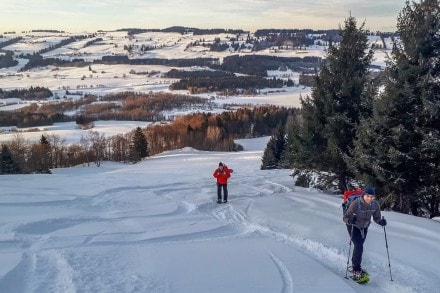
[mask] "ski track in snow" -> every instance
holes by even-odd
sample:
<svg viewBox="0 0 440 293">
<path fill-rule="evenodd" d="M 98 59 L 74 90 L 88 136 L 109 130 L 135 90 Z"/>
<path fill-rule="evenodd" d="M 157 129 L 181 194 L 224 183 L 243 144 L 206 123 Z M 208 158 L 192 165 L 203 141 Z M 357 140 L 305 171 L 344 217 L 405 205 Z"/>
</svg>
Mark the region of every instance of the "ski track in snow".
<svg viewBox="0 0 440 293">
<path fill-rule="evenodd" d="M 283 281 L 283 286 L 282 293 L 285 293 L 294 292 L 293 281 L 292 277 L 288 269 L 284 263 L 277 257 L 272 253 L 270 251 L 268 252 L 273 262 L 274 262 L 278 269 Z"/>
<path fill-rule="evenodd" d="M 334 273 L 341 276 L 345 274 L 347 257 L 348 251 L 341 251 L 332 247 L 328 247 L 322 243 L 298 237 L 274 230 L 269 227 L 250 222 L 247 216 L 252 208 L 253 201 L 251 199 L 243 212 L 237 211 L 230 205 L 216 209 L 213 213 L 215 217 L 232 225 L 239 228 L 242 232 L 243 236 L 253 233 L 259 233 L 285 243 L 292 245 L 305 254 L 317 260 Z M 395 266 L 395 274 L 404 278 L 399 282 L 391 282 L 384 289 L 377 286 L 373 279 L 367 288 L 368 292 L 396 292 L 424 292 L 424 289 L 426 280 L 417 271 L 406 268 L 401 270 Z M 261 185 L 251 185 L 245 184 L 246 187 L 259 192 L 258 196 L 263 197 L 272 196 L 278 193 L 290 192 L 291 188 L 272 182 L 267 181 Z M 305 199 L 299 198 L 294 195 L 282 195 L 307 206 L 312 209 L 317 205 L 325 204 L 336 209 L 340 206 L 323 198 L 310 198 Z M 269 253 L 273 261 L 276 265 L 279 271 L 284 284 L 283 292 L 294 292 L 285 290 L 286 287 L 290 288 L 292 283 L 291 277 L 287 276 L 282 261 L 275 257 L 273 254 Z M 382 272 L 388 272 L 388 268 L 383 265 L 377 265 L 384 262 L 378 259 L 373 262 L 368 261 L 368 266 L 375 277 L 381 275 L 380 279 L 385 279 L 390 277 Z M 417 284 L 405 282 L 405 276 L 412 276 L 415 274 L 420 276 L 420 280 Z M 355 283 L 353 288 L 359 289 Z M 270 186 L 274 187 L 271 190 Z"/>
<path fill-rule="evenodd" d="M 16 239 L 0 241 L 0 249 L 19 252 L 23 251 L 21 261 L 0 280 L 0 292 L 28 292 L 32 287 L 38 292 L 80 292 L 91 291 L 112 292 L 116 288 L 120 292 L 168 292 L 172 291 L 166 282 L 150 277 L 136 275 L 120 280 L 113 280 L 99 271 L 100 266 L 107 266 L 112 263 L 117 264 L 117 257 L 103 253 L 96 256 L 82 255 L 79 249 L 84 248 L 111 248 L 115 246 L 152 245 L 163 245 L 214 241 L 220 239 L 233 239 L 253 237 L 257 235 L 288 245 L 302 254 L 315 260 L 332 273 L 341 277 L 341 283 L 345 274 L 348 248 L 340 249 L 284 231 L 279 227 L 260 224 L 254 221 L 251 216 L 258 201 L 272 197 L 279 196 L 295 204 L 303 205 L 305 209 L 312 210 L 317 206 L 329 206 L 329 217 L 338 212 L 338 204 L 324 197 L 299 196 L 292 188 L 269 179 L 252 182 L 251 177 L 237 176 L 229 189 L 234 191 L 228 204 L 215 204 L 215 186 L 211 184 L 194 185 L 182 184 L 178 182 L 170 185 L 124 186 L 107 189 L 90 196 L 77 196 L 64 200 L 43 201 L 26 203 L 13 202 L 1 205 L 10 206 L 50 207 L 53 209 L 82 208 L 86 211 L 74 218 L 62 218 L 50 217 L 21 224 L 12 229 Z M 393 260 L 393 268 L 394 282 L 386 282 L 388 268 L 379 257 L 369 254 L 365 261 L 373 278 L 369 285 L 362 287 L 349 281 L 349 285 L 358 292 L 424 292 L 429 281 L 424 275 L 402 263 Z M 283 260 L 271 251 L 266 251 L 281 278 L 283 293 L 294 292 L 294 280 Z M 102 278 L 102 288 L 92 288 L 97 278 Z M 438 243 L 438 236 L 426 231 L 417 232 L 426 234 Z M 192 196 L 199 194 L 214 194 L 208 198 L 201 198 Z M 413 276 L 419 274 L 418 282 L 410 284 L 406 279 L 414 280 Z M 81 263 L 89 263 L 89 269 L 82 268 Z M 99 212 L 91 217 L 88 209 Z M 52 282 L 41 282 L 48 279 Z M 186 233 L 176 233 L 182 230 Z"/>
<path fill-rule="evenodd" d="M 212 202 L 206 203 L 198 207 L 200 213 L 210 212 L 217 219 L 225 224 L 225 226 L 207 231 L 198 231 L 192 234 L 166 236 L 153 238 L 143 238 L 139 232 L 140 240 L 128 240 L 127 242 L 98 240 L 103 238 L 102 232 L 91 235 L 81 235 L 77 237 L 83 238 L 82 245 L 93 245 L 97 246 L 110 245 L 133 245 L 143 243 L 172 243 L 200 241 L 211 241 L 220 237 L 245 237 L 249 234 L 258 233 L 292 245 L 303 252 L 325 264 L 337 273 L 342 274 L 341 268 L 345 263 L 345 256 L 336 250 L 325 246 L 321 243 L 295 237 L 249 221 L 247 215 L 252 208 L 254 199 L 248 199 L 244 211 L 237 210 L 232 204 L 218 205 Z M 65 259 L 52 248 L 61 249 L 66 247 L 57 247 L 57 241 L 46 235 L 54 232 L 81 224 L 101 222 L 112 222 L 133 217 L 112 217 L 114 218 L 51 219 L 40 222 L 34 222 L 18 227 L 16 231 L 18 235 L 28 235 L 27 244 L 23 245 L 30 247 L 36 243 L 46 242 L 47 247 L 38 254 L 25 255 L 15 271 L 19 274 L 26 272 L 31 273 L 30 279 L 38 288 L 55 292 L 76 292 L 72 277 L 72 270 Z M 127 192 L 143 190 L 139 187 L 110 189 L 93 198 L 95 205 L 99 205 L 105 209 L 110 208 L 115 209 L 119 199 L 127 196 Z M 292 285 L 292 278 L 282 261 L 273 254 L 268 252 L 278 271 L 283 282 L 283 292 L 293 292 Z M 169 213 L 160 214 L 144 217 L 171 217 L 188 214 L 195 211 L 195 206 L 184 201 L 176 202 L 177 209 Z M 289 189 L 277 184 L 265 182 L 262 188 L 254 187 L 261 192 L 259 196 L 269 196 Z M 154 192 L 156 195 L 171 201 L 176 201 L 169 194 L 176 191 L 169 189 Z M 8 279 L 15 279 L 14 272 L 11 276 L 7 276 L 0 284 L 0 288 L 8 288 Z M 43 287 L 48 285 L 38 284 L 39 280 L 54 279 L 53 287 Z M 413 292 L 409 287 L 399 287 L 400 292 Z M 340 262 L 336 265 L 332 262 L 326 264 L 326 260 L 333 260 L 338 258 Z M 122 202 L 118 209 L 126 208 Z M 72 247 L 76 246 L 78 242 L 72 241 Z M 21 239 L 26 243 L 26 236 Z M 225 228 L 232 225 L 233 229 Z M 22 287 L 24 293 L 27 287 Z M 57 288 L 58 284 L 63 287 Z M 120 239 L 125 237 L 116 237 Z"/>
</svg>

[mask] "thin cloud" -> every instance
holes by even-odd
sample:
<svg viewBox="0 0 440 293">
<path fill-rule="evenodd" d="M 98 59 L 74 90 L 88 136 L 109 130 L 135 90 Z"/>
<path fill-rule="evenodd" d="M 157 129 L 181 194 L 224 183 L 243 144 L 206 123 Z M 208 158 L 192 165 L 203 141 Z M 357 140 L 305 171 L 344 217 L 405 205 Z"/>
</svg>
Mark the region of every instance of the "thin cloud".
<svg viewBox="0 0 440 293">
<path fill-rule="evenodd" d="M 84 30 L 93 30 L 97 28 L 118 28 L 114 25 L 120 25 L 124 27 L 134 27 L 159 28 L 174 25 L 190 26 L 208 28 L 215 27 L 253 29 L 276 27 L 292 28 L 296 27 L 321 28 L 336 28 L 350 14 L 361 20 L 371 20 L 371 26 L 394 27 L 397 15 L 404 5 L 401 0 L 366 0 L 362 1 L 348 0 L 306 1 L 276 0 L 272 1 L 262 0 L 241 0 L 237 1 L 201 0 L 103 0 L 99 1 L 79 0 L 74 1 L 68 0 L 2 0 L 2 15 L 0 19 L 0 27 L 5 28 L 22 27 L 27 26 L 28 30 L 34 27 L 48 27 L 61 26 L 60 29 L 71 30 L 79 29 Z"/>
</svg>

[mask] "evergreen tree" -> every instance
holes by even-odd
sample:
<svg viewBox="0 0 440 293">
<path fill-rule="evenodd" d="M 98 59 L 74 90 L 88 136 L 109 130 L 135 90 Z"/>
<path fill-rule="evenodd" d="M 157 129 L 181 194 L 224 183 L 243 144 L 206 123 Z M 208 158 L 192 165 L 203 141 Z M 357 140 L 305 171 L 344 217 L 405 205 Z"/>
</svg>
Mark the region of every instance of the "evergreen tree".
<svg viewBox="0 0 440 293">
<path fill-rule="evenodd" d="M 275 143 L 274 137 L 271 137 L 271 138 L 266 146 L 262 159 L 262 161 L 261 170 L 270 169 L 276 169 L 277 167 L 277 160 L 275 159 L 273 151 Z"/>
<path fill-rule="evenodd" d="M 315 106 L 312 99 L 307 96 L 306 98 L 301 100 L 302 106 L 300 114 L 297 118 L 288 124 L 288 144 L 287 148 L 289 152 L 287 157 L 294 168 L 305 169 L 328 170 L 330 166 L 326 166 L 327 161 L 325 156 L 326 142 L 323 131 L 323 124 L 318 123 L 315 113 Z"/>
<path fill-rule="evenodd" d="M 407 213 L 420 214 L 421 208 L 428 212 L 431 217 L 439 215 L 440 184 L 439 180 L 440 168 L 439 162 L 440 154 L 440 34 L 439 0 L 425 0 L 418 3 L 407 3 L 399 15 L 397 28 L 402 42 L 393 46 L 392 58 L 387 65 L 384 93 L 375 101 L 373 117 L 362 122 L 359 133 L 359 137 L 355 144 L 355 163 L 353 168 L 366 179 L 381 187 L 382 193 L 390 195 L 390 204 L 393 209 Z"/>
<path fill-rule="evenodd" d="M 42 135 L 40 139 L 40 143 L 42 151 L 41 164 L 41 172 L 50 174 L 51 173 L 50 168 L 52 168 L 51 148 L 51 145 L 47 137 L 48 136 Z"/>
<path fill-rule="evenodd" d="M 140 127 L 137 127 L 134 132 L 133 137 L 130 155 L 132 163 L 133 162 L 137 162 L 144 158 L 148 156 L 148 145 L 147 140 Z"/>
<path fill-rule="evenodd" d="M 0 174 L 16 174 L 20 173 L 19 165 L 15 162 L 14 162 L 12 154 L 10 150 L 7 145 L 2 145 L 0 152 Z"/>
<path fill-rule="evenodd" d="M 39 142 L 32 145 L 30 149 L 30 155 L 27 162 L 28 167 L 31 172 L 42 173 L 47 174 L 51 174 L 50 168 L 52 167 L 51 161 L 51 148 L 50 143 L 45 135 L 42 135 Z"/>
<path fill-rule="evenodd" d="M 286 137 L 284 127 L 280 125 L 277 129 L 275 134 L 271 137 L 267 145 L 262 158 L 262 162 L 261 169 L 277 169 L 283 167 L 284 158 L 286 147 Z"/>
<path fill-rule="evenodd" d="M 346 190 L 346 180 L 353 175 L 348 166 L 358 125 L 362 117 L 368 117 L 372 110 L 372 102 L 376 89 L 369 76 L 368 67 L 373 56 L 373 51 L 368 46 L 367 32 L 362 24 L 358 29 L 355 17 L 349 17 L 340 33 L 341 41 L 338 46 L 330 44 L 327 59 L 322 66 L 319 74 L 316 78 L 316 85 L 313 87 L 311 97 L 302 100 L 302 116 L 301 127 L 297 133 L 290 133 L 289 144 L 294 144 L 288 148 L 298 153 L 290 154 L 294 161 L 293 166 L 312 168 L 322 171 L 330 171 L 338 174 L 340 190 Z"/>
<path fill-rule="evenodd" d="M 280 168 L 285 154 L 286 146 L 286 135 L 284 127 L 280 124 L 277 128 L 275 135 L 275 144 L 274 155 L 278 162 Z"/>
</svg>

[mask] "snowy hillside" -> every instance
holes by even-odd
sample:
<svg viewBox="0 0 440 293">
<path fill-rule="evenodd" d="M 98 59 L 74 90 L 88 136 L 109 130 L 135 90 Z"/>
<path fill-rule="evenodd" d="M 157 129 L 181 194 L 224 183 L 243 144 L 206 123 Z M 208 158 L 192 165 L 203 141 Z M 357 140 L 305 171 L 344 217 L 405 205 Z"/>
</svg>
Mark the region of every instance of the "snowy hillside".
<svg viewBox="0 0 440 293">
<path fill-rule="evenodd" d="M 268 138 L 238 141 L 246 147 L 243 152 L 230 153 L 204 152 L 187 148 L 161 154 L 134 165 L 104 163 L 101 168 L 81 167 L 53 170 L 54 175 L 18 175 L 0 176 L 0 292 L 274 292 L 440 292 L 440 274 L 438 268 L 440 249 L 440 225 L 436 221 L 390 212 L 383 213 L 388 220 L 387 233 L 393 282 L 390 278 L 383 228 L 375 224 L 370 227 L 365 247 L 363 265 L 373 278 L 368 285 L 360 285 L 344 278 L 349 246 L 349 238 L 341 218 L 340 197 L 294 186 L 288 170 L 259 170 L 262 152 Z M 225 162 L 234 172 L 229 184 L 230 202 L 226 204 L 215 204 L 215 182 L 212 174 L 219 161 Z"/>
</svg>

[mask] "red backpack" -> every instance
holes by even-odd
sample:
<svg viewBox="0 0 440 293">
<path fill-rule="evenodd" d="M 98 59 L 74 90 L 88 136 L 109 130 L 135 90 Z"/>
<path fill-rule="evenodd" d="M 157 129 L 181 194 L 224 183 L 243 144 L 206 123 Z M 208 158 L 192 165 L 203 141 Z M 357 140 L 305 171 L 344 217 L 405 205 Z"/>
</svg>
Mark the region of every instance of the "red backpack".
<svg viewBox="0 0 440 293">
<path fill-rule="evenodd" d="M 364 190 L 360 189 L 356 189 L 358 190 L 348 190 L 344 192 L 343 197 L 342 210 L 343 208 L 343 214 L 345 214 L 349 206 L 354 200 L 358 198 L 364 194 Z"/>
</svg>

